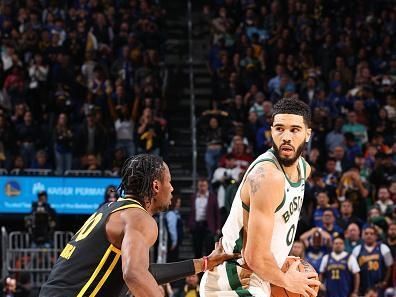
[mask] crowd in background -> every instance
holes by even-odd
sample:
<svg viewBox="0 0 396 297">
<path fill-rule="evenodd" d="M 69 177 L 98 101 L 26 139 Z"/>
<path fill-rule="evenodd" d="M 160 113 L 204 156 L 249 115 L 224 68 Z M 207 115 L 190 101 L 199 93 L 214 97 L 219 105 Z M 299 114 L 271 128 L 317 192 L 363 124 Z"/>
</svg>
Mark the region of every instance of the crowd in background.
<svg viewBox="0 0 396 297">
<path fill-rule="evenodd" d="M 163 63 L 165 35 L 163 29 L 165 10 L 154 2 L 145 0 L 133 1 L 98 1 L 94 0 L 46 1 L 30 0 L 26 1 L 2 1 L 0 5 L 0 26 L 1 48 L 0 71 L 0 167 L 16 174 L 22 173 L 27 169 L 48 169 L 59 175 L 68 170 L 106 170 L 116 175 L 125 158 L 136 153 L 146 152 L 158 154 L 165 148 L 167 123 L 163 113 L 164 102 L 163 93 L 165 70 Z"/>
<path fill-rule="evenodd" d="M 301 1 L 297 0 L 279 1 L 250 1 L 218 0 L 204 6 L 203 13 L 211 29 L 211 42 L 207 61 L 212 77 L 212 107 L 201 115 L 198 126 L 201 130 L 201 141 L 206 147 L 204 157 L 209 189 L 193 196 L 192 206 L 199 205 L 202 196 L 218 209 L 214 217 L 209 206 L 202 215 L 202 209 L 191 213 L 193 235 L 199 243 L 197 257 L 205 250 L 205 240 L 201 241 L 200 234 L 204 234 L 210 246 L 226 218 L 242 176 L 251 161 L 272 146 L 270 131 L 272 107 L 280 98 L 291 97 L 303 100 L 311 107 L 313 136 L 305 149 L 304 156 L 314 170 L 307 182 L 303 209 L 296 237 L 301 251 L 296 255 L 306 258 L 322 275 L 325 285 L 333 278 L 326 271 L 328 264 L 322 264 L 323 256 L 340 247 L 342 239 L 346 251 L 356 256 L 361 279 L 357 294 L 371 296 L 383 296 L 385 289 L 396 285 L 396 275 L 393 262 L 396 258 L 396 237 L 395 233 L 396 211 L 396 148 L 395 139 L 396 117 L 396 8 L 389 1 L 359 1 Z M 374 253 L 379 257 L 375 265 L 364 261 L 366 254 Z M 326 296 L 336 295 L 329 288 Z M 356 267 L 351 264 L 351 273 L 356 273 Z M 371 246 L 381 246 L 380 250 L 372 250 Z"/>
</svg>

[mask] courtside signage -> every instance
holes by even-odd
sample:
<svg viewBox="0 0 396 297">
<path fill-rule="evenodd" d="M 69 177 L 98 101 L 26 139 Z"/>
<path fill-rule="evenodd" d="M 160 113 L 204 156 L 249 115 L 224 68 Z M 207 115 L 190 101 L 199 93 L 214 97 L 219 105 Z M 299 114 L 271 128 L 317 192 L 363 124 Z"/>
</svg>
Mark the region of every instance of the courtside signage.
<svg viewBox="0 0 396 297">
<path fill-rule="evenodd" d="M 0 189 L 1 193 L 0 206 L 0 213 L 29 213 L 31 210 L 31 203 L 37 199 L 37 193 L 41 191 L 46 191 L 48 195 L 48 201 L 57 213 L 70 214 L 90 214 L 94 212 L 103 201 L 105 189 L 109 185 L 118 185 L 121 181 L 117 178 L 103 178 L 73 177 L 38 177 L 0 176 Z"/>
</svg>

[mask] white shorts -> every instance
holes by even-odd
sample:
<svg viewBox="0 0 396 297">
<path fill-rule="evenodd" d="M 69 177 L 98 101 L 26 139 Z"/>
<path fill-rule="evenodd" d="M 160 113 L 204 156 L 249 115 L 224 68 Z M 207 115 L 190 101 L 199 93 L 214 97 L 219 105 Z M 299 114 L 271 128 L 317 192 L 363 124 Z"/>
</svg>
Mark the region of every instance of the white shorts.
<svg viewBox="0 0 396 297">
<path fill-rule="evenodd" d="M 249 286 L 246 290 L 242 288 L 239 278 L 241 267 L 233 262 L 226 262 L 213 269 L 213 271 L 208 271 L 204 273 L 200 283 L 200 296 L 203 297 L 246 297 L 250 296 L 257 297 L 271 297 L 270 283 L 261 281 L 253 272 L 250 279 Z"/>
</svg>

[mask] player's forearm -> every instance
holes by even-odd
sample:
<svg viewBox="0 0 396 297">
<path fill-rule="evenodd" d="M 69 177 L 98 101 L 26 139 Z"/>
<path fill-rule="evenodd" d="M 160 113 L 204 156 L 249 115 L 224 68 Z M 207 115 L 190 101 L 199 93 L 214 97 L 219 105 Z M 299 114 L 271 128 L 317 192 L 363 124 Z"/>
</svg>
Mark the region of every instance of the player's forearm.
<svg viewBox="0 0 396 297">
<path fill-rule="evenodd" d="M 189 260 L 177 262 L 160 264 L 150 264 L 149 270 L 158 284 L 163 284 L 185 278 L 185 277 L 202 272 L 203 270 L 203 259 L 195 259 L 193 260 Z"/>
<path fill-rule="evenodd" d="M 260 278 L 280 287 L 286 287 L 286 280 L 285 273 L 282 272 L 278 266 L 272 254 L 255 256 L 259 253 L 250 252 L 252 253 L 246 252 L 244 254 L 247 264 L 252 271 L 257 274 Z"/>
<path fill-rule="evenodd" d="M 157 283 L 153 277 L 146 269 L 146 271 L 140 270 L 142 271 L 136 271 L 132 274 L 124 275 L 124 280 L 129 290 L 133 296 L 138 297 L 161 297 L 163 296 L 161 292 Z"/>
</svg>

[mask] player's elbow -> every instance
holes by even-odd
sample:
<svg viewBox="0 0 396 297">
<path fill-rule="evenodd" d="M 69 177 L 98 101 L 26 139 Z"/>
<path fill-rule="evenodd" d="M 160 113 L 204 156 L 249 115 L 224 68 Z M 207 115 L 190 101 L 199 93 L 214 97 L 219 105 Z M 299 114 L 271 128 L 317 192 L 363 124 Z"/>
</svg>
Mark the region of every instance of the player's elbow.
<svg viewBox="0 0 396 297">
<path fill-rule="evenodd" d="M 254 271 L 256 270 L 255 264 L 254 257 L 253 253 L 246 251 L 244 254 L 244 259 L 249 268 Z"/>
<path fill-rule="evenodd" d="M 126 269 L 124 270 L 123 271 L 123 278 L 125 282 L 128 286 L 129 288 L 130 286 L 134 287 L 139 285 L 145 281 L 144 277 L 145 273 L 144 272 L 139 270 L 140 269 Z"/>
<path fill-rule="evenodd" d="M 246 263 L 251 270 L 256 271 L 259 269 L 259 264 L 260 264 L 257 258 L 257 253 L 254 253 L 256 252 L 250 250 L 246 250 L 244 254 L 244 258 Z"/>
<path fill-rule="evenodd" d="M 258 253 L 253 250 L 249 250 L 249 249 L 245 251 L 244 256 L 245 261 L 249 268 L 254 271 L 262 271 L 266 264 L 266 255 L 262 254 L 263 253 Z"/>
</svg>

